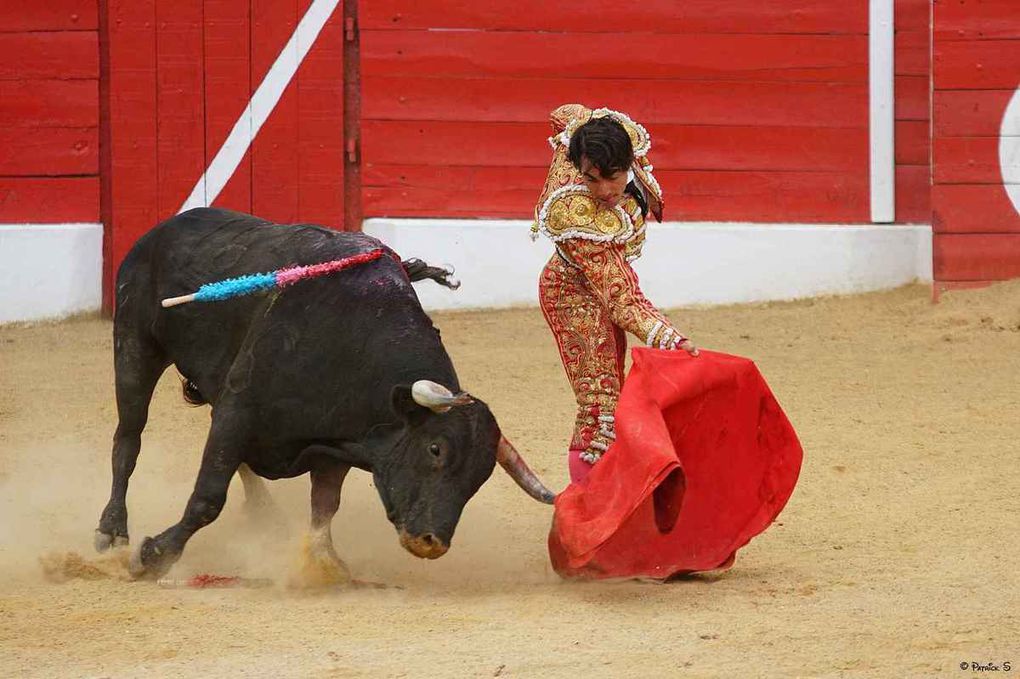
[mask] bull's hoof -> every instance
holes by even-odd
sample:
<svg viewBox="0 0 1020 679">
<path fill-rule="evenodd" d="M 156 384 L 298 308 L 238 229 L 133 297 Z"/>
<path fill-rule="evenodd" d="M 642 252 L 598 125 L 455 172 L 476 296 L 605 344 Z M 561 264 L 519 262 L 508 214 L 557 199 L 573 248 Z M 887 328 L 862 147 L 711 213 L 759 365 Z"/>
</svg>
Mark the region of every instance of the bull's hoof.
<svg viewBox="0 0 1020 679">
<path fill-rule="evenodd" d="M 129 537 L 126 535 L 111 535 L 103 532 L 97 528 L 94 534 L 94 547 L 97 552 L 101 553 L 105 552 L 111 548 L 119 548 L 129 545 Z"/>
<path fill-rule="evenodd" d="M 138 547 L 132 553 L 128 563 L 128 570 L 133 579 L 155 580 L 165 574 L 177 559 L 160 550 L 155 540 L 147 536 Z"/>
<path fill-rule="evenodd" d="M 341 560 L 335 551 L 327 534 L 306 535 L 297 561 L 292 569 L 288 579 L 288 586 L 292 589 L 304 589 L 308 590 L 321 589 L 347 585 L 353 580 L 347 564 Z"/>
</svg>

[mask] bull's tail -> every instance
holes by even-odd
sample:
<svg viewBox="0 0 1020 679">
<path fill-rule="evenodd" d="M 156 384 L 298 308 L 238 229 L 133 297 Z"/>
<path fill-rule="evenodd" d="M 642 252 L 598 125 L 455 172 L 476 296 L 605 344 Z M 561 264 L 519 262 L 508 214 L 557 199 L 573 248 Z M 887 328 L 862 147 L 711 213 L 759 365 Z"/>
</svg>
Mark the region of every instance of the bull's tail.
<svg viewBox="0 0 1020 679">
<path fill-rule="evenodd" d="M 203 396 L 196 385 L 191 381 L 186 378 L 182 377 L 182 388 L 184 400 L 189 404 L 195 406 L 199 406 L 207 404 L 208 402 Z"/>
<path fill-rule="evenodd" d="M 401 261 L 403 267 L 411 282 L 414 282 L 426 279 L 430 279 L 441 285 L 456 290 L 460 285 L 460 281 L 452 276 L 454 272 L 452 267 L 434 267 L 421 260 L 416 258 Z"/>
</svg>

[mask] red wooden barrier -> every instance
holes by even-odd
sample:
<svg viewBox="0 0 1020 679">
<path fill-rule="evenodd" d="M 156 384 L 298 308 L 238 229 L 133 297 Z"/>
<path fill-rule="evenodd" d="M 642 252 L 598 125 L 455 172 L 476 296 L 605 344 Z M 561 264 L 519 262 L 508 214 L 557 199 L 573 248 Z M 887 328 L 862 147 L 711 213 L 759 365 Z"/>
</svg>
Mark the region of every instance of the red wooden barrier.
<svg viewBox="0 0 1020 679">
<path fill-rule="evenodd" d="M 1011 233 L 985 234 L 936 234 L 934 242 L 935 264 L 935 277 L 938 282 L 974 281 L 992 281 L 1020 277 L 1020 233 Z"/>
<path fill-rule="evenodd" d="M 590 0 L 583 10 L 544 0 L 522 0 L 513 7 L 470 0 L 379 0 L 361 5 L 364 195 L 367 215 L 528 217 L 548 161 L 546 113 L 570 100 L 627 110 L 650 128 L 670 219 L 862 222 L 868 219 L 867 3 L 799 0 L 771 4 L 744 0 L 650 0 L 621 12 L 616 0 Z M 9 0 L 0 6 L 0 211 L 0 221 L 96 221 L 101 149 L 107 159 L 107 279 L 138 235 L 178 209 L 219 150 L 312 0 L 105 0 L 102 37 L 97 0 Z M 1020 31 L 1014 0 L 956 0 L 935 3 L 933 59 L 930 0 L 895 0 L 897 220 L 934 223 L 937 277 L 949 285 L 1014 275 L 1020 219 L 1003 188 L 997 139 L 1006 105 L 1017 89 Z M 338 8 L 215 202 L 284 221 L 303 220 L 342 226 L 344 209 L 344 23 Z M 100 135 L 99 53 L 109 55 L 107 136 Z"/>
<path fill-rule="evenodd" d="M 109 209 L 104 242 L 104 307 L 111 309 L 112 286 L 117 268 L 134 241 L 158 221 L 157 104 L 156 5 L 155 0 L 106 0 L 108 33 L 100 38 L 106 42 L 110 60 L 108 113 L 104 122 L 109 126 L 109 166 L 105 169 L 109 195 Z"/>
<path fill-rule="evenodd" d="M 295 219 L 326 224 L 339 229 L 360 229 L 360 225 L 344 225 L 344 68 L 343 55 L 344 35 L 341 8 L 338 8 L 319 36 L 316 47 L 309 53 L 297 75 L 297 90 L 298 104 L 296 128 L 299 132 L 297 185 L 298 201 Z"/>
<path fill-rule="evenodd" d="M 99 177 L 24 177 L 0 176 L 0 222 L 21 223 L 39 223 L 96 222 L 99 214 Z"/>
<path fill-rule="evenodd" d="M 1017 215 L 1002 186 L 1000 178 L 997 183 L 985 184 L 937 184 L 934 189 L 933 198 L 933 228 L 936 233 L 961 233 L 980 234 L 1003 233 L 1020 233 Z"/>
<path fill-rule="evenodd" d="M 999 280 L 1020 275 L 1020 216 L 1005 191 L 999 155 L 1000 133 L 1006 108 L 1018 85 L 1017 65 L 1020 61 L 1020 19 L 1011 0 L 956 0 L 935 4 L 934 25 L 934 186 L 933 190 L 934 270 L 940 289 L 980 281 Z"/>
<path fill-rule="evenodd" d="M 983 39 L 1020 39 L 1020 21 L 1018 21 L 1016 0 L 956 0 L 952 2 L 941 2 L 938 8 L 938 21 L 934 28 L 936 41 Z"/>
<path fill-rule="evenodd" d="M 117 266 L 139 236 L 180 209 L 241 119 L 244 126 L 250 99 L 291 38 L 312 0 L 108 0 L 108 41 L 111 69 L 109 82 L 110 184 L 107 248 L 105 270 L 107 298 Z M 246 149 L 237 169 L 222 173 L 227 182 L 212 204 L 250 212 L 281 222 L 308 221 L 342 228 L 344 209 L 343 182 L 343 90 L 342 19 L 335 10 L 254 140 L 250 134 L 238 142 Z M 200 185 L 200 199 L 206 199 L 208 182 Z"/>
<path fill-rule="evenodd" d="M 363 40 L 363 76 L 490 77 L 546 77 L 753 81 L 861 82 L 867 80 L 867 37 L 863 35 L 721 35 L 701 34 L 685 35 L 608 33 L 604 34 L 570 33 L 403 31 L 366 31 Z M 607 45 L 620 45 L 615 53 Z"/>
<path fill-rule="evenodd" d="M 22 128 L 0 128 L 0 148 L 3 152 L 0 156 L 0 176 L 22 176 L 52 177 L 74 175 L 87 175 L 96 176 L 98 172 L 98 131 L 97 127 L 74 128 L 58 127 L 54 128 L 42 127 L 29 130 Z"/>
<path fill-rule="evenodd" d="M 98 39 L 95 31 L 68 31 L 56 32 L 0 33 L 0 80 L 53 79 L 63 80 L 80 79 L 98 79 Z"/>
<path fill-rule="evenodd" d="M 159 220 L 168 217 L 177 211 L 205 169 L 204 75 L 203 50 L 203 0 L 176 0 L 171 2 L 156 1 L 156 112 L 156 167 L 157 181 L 156 208 Z"/>
<path fill-rule="evenodd" d="M 76 80 L 24 80 L 0 80 L 0 128 L 27 129 L 45 127 L 96 127 L 99 121 L 98 79 Z"/>
<path fill-rule="evenodd" d="M 251 19 L 249 3 L 235 0 L 204 0 L 204 74 L 206 91 L 214 94 L 205 97 L 205 168 L 210 163 L 226 140 L 238 117 L 258 82 L 252 82 L 261 74 L 253 74 L 251 63 Z M 249 152 L 244 157 L 216 201 L 217 205 L 245 212 L 252 212 L 252 160 Z"/>
<path fill-rule="evenodd" d="M 997 132 L 995 136 L 966 137 L 940 137 L 935 140 L 934 155 L 934 173 L 936 182 L 941 185 L 954 184 L 988 184 L 999 185 L 1003 181 L 998 154 L 999 141 Z"/>
<path fill-rule="evenodd" d="M 930 52 L 931 41 L 930 24 L 930 0 L 895 0 L 894 28 L 895 32 L 895 103 L 896 221 L 911 223 L 929 223 L 931 218 L 930 127 Z"/>
<path fill-rule="evenodd" d="M 898 158 L 895 175 L 896 187 L 896 202 L 897 220 L 900 222 L 929 224 L 931 220 L 932 192 L 931 179 L 931 171 L 928 163 L 920 164 L 902 163 Z"/>
<path fill-rule="evenodd" d="M 539 0 L 518 0 L 509 10 L 507 4 L 479 2 L 475 0 L 374 0 L 365 4 L 362 25 L 367 30 L 389 30 L 443 28 L 500 31 L 510 30 L 527 31 L 571 32 L 712 33 L 842 34 L 867 32 L 867 13 L 847 12 L 843 4 L 829 0 L 785 0 L 780 3 L 761 3 L 744 0 L 647 0 L 622 6 L 618 0 L 587 0 L 580 11 L 577 5 Z"/>
<path fill-rule="evenodd" d="M 0 222 L 54 223 L 65 222 L 96 222 L 99 218 L 99 72 L 96 0 L 55 0 L 51 2 L 8 0 L 0 5 Z"/>
<path fill-rule="evenodd" d="M 955 41 L 946 40 L 936 43 L 934 58 L 934 75 L 937 89 L 968 90 L 984 90 L 1014 87 L 1017 82 L 1017 65 L 1020 61 L 1020 38 L 1005 40 L 977 40 Z"/>
<path fill-rule="evenodd" d="M 298 212 L 298 195 L 291 182 L 298 172 L 298 103 L 297 84 L 292 81 L 277 104 L 272 114 L 252 143 L 252 207 L 254 212 L 267 218 L 286 222 L 295 220 Z M 307 4 L 307 0 L 284 2 L 277 0 L 252 0 L 252 85 L 259 83 L 293 32 L 301 13 Z"/>
<path fill-rule="evenodd" d="M 654 140 L 652 158 L 667 195 L 667 216 L 672 219 L 775 221 L 859 221 L 868 219 L 867 6 L 804 0 L 779 5 L 741 0 L 640 3 L 622 12 L 618 3 L 601 0 L 586 4 L 583 13 L 568 5 L 526 0 L 507 12 L 505 7 L 459 0 L 412 3 L 384 0 L 363 5 L 363 42 L 365 205 L 367 215 L 529 217 L 549 160 L 547 115 L 558 104 L 575 101 L 625 110 L 648 127 Z M 928 116 L 925 94 L 905 99 L 904 124 L 917 124 L 905 134 L 900 156 L 926 164 L 926 149 L 917 136 Z M 921 83 L 927 50 L 926 40 L 906 33 L 902 38 L 903 76 Z"/>
<path fill-rule="evenodd" d="M 0 32 L 53 31 L 96 31 L 98 27 L 98 0 L 5 0 L 0 5 Z"/>
<path fill-rule="evenodd" d="M 860 156 L 859 149 L 867 144 L 867 129 L 746 126 L 684 126 L 664 124 L 656 126 L 653 141 L 655 166 L 659 171 L 673 169 L 706 170 L 789 170 L 867 172 L 867 159 Z M 368 121 L 363 125 L 366 162 L 375 165 L 409 165 L 442 166 L 475 165 L 502 167 L 548 167 L 548 154 L 520 144 L 520 139 L 544 139 L 550 132 L 545 122 L 523 123 L 427 121 Z"/>
<path fill-rule="evenodd" d="M 809 127 L 866 127 L 867 86 L 863 83 L 771 82 L 746 82 L 737 86 L 729 82 L 686 80 L 657 80 L 653 83 L 641 80 L 605 78 L 464 78 L 386 76 L 367 78 L 363 84 L 364 116 L 376 120 L 422 120 L 443 121 L 544 123 L 550 111 L 562 102 L 563 91 L 587 92 L 592 98 L 620 108 L 640 107 L 659 124 L 746 125 Z"/>
</svg>

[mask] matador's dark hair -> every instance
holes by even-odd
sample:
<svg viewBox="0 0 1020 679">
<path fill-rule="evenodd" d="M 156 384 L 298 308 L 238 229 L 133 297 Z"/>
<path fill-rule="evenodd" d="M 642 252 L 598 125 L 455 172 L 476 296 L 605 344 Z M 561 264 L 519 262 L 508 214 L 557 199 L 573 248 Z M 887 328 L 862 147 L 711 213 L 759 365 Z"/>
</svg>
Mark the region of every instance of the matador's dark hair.
<svg viewBox="0 0 1020 679">
<path fill-rule="evenodd" d="M 581 158 L 586 156 L 604 177 L 629 169 L 633 160 L 633 148 L 631 140 L 623 126 L 616 120 L 608 116 L 593 119 L 579 127 L 571 137 L 567 156 L 578 170 L 581 170 Z"/>
</svg>

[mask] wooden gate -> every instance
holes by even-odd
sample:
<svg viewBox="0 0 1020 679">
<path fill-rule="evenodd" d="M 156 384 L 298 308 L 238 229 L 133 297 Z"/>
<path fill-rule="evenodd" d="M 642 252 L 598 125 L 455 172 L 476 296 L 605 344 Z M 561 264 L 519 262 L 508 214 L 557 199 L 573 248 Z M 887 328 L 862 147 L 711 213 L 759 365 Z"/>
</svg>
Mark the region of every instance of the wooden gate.
<svg viewBox="0 0 1020 679">
<path fill-rule="evenodd" d="M 101 9 L 106 133 L 104 207 L 107 236 L 105 257 L 106 303 L 117 266 L 139 235 L 187 205 L 209 204 L 251 212 L 276 221 L 311 221 L 342 228 L 345 222 L 345 166 L 357 156 L 356 139 L 345 149 L 344 52 L 357 49 L 355 31 L 345 31 L 344 11 L 356 12 L 356 2 L 345 8 L 336 0 L 107 0 Z"/>
</svg>

